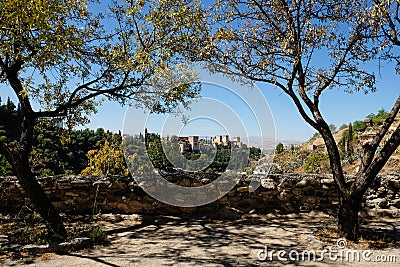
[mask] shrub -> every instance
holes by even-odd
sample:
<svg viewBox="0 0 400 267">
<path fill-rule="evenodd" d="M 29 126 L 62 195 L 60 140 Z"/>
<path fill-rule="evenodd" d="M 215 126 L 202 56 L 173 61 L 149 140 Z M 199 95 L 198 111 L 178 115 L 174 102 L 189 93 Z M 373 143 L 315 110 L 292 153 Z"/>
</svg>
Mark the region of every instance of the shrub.
<svg viewBox="0 0 400 267">
<path fill-rule="evenodd" d="M 275 150 L 275 153 L 278 154 L 282 153 L 284 151 L 284 147 L 282 143 L 278 143 Z"/>
<path fill-rule="evenodd" d="M 330 172 L 329 159 L 328 154 L 326 153 L 317 152 L 309 155 L 304 165 L 304 171 L 307 173 L 326 173 Z"/>
</svg>

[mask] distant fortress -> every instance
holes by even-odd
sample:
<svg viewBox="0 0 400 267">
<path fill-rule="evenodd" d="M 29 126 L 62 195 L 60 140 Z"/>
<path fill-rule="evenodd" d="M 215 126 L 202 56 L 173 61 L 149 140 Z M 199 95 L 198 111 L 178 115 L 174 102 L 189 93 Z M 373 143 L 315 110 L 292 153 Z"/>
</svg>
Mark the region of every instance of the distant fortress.
<svg viewBox="0 0 400 267">
<path fill-rule="evenodd" d="M 174 142 L 174 141 L 179 143 L 179 148 L 180 152 L 199 152 L 201 147 L 207 147 L 211 146 L 216 147 L 220 146 L 225 147 L 232 147 L 247 148 L 247 145 L 242 143 L 240 140 L 240 137 L 235 137 L 231 140 L 229 140 L 229 135 L 216 135 L 215 137 L 205 138 L 200 139 L 199 136 L 177 136 L 173 135 L 173 136 L 162 137 L 163 141 L 169 141 Z"/>
</svg>

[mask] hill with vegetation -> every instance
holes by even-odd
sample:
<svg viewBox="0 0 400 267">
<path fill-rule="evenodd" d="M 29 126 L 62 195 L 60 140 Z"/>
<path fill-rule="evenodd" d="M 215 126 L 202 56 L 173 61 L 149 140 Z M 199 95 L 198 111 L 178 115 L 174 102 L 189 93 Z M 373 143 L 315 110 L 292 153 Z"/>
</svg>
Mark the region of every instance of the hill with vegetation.
<svg viewBox="0 0 400 267">
<path fill-rule="evenodd" d="M 337 131 L 335 125 L 330 125 L 335 140 L 339 147 L 344 171 L 349 174 L 355 174 L 358 170 L 361 164 L 362 147 L 367 144 L 377 133 L 388 115 L 385 110 L 381 109 L 376 113 L 371 113 L 363 120 L 357 120 L 348 124 L 343 124 Z M 326 150 L 323 138 L 317 132 L 307 141 L 299 146 L 286 149 L 282 145 L 278 144 L 273 162 L 278 165 L 281 172 L 288 173 L 300 173 L 304 172 L 309 173 L 330 173 L 329 159 Z M 400 146 L 387 162 L 381 173 L 400 173 Z M 400 114 L 399 114 L 387 134 L 383 139 L 380 145 L 381 148 L 388 139 L 390 135 L 400 124 Z"/>
</svg>

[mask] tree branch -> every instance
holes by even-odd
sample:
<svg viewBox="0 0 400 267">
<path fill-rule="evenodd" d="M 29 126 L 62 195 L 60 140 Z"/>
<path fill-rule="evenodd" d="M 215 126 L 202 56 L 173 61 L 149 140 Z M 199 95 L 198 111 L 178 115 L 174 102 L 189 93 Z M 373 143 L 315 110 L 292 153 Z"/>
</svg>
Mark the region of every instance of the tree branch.
<svg viewBox="0 0 400 267">
<path fill-rule="evenodd" d="M 340 71 L 342 66 L 343 66 L 346 61 L 347 57 L 348 54 L 359 39 L 359 33 L 358 35 L 359 27 L 361 26 L 358 25 L 355 31 L 355 35 L 352 35 L 349 40 L 348 44 L 339 61 L 335 67 L 330 77 L 329 78 L 325 78 L 324 81 L 317 89 L 314 93 L 314 103 L 318 104 L 321 93 L 329 86 L 330 86 Z"/>
<path fill-rule="evenodd" d="M 391 136 L 382 149 L 372 162 L 366 169 L 363 173 L 363 177 L 367 177 L 365 180 L 361 179 L 357 179 L 356 189 L 360 192 L 365 192 L 372 183 L 376 176 L 379 172 L 384 166 L 390 157 L 400 144 L 400 123 L 399 125 Z"/>
<path fill-rule="evenodd" d="M 90 85 L 95 83 L 101 80 L 101 78 L 97 78 L 92 81 L 79 86 L 74 90 L 73 94 L 65 104 L 59 105 L 56 109 L 49 111 L 43 111 L 35 112 L 35 118 L 48 117 L 55 117 L 62 116 L 66 115 L 68 110 L 72 109 L 80 105 L 86 101 L 94 98 L 101 95 L 110 95 L 118 97 L 129 97 L 135 94 L 133 91 L 130 95 L 118 93 L 118 91 L 142 85 L 141 82 L 131 84 L 127 85 L 126 82 L 130 74 L 126 74 L 122 82 L 117 86 L 112 88 L 106 89 L 94 89 L 89 87 Z M 83 89 L 89 90 L 93 92 L 82 97 L 75 99 L 76 94 L 77 95 L 78 91 Z"/>
<path fill-rule="evenodd" d="M 363 150 L 364 154 L 362 160 L 362 167 L 364 170 L 368 168 L 372 161 L 374 157 L 376 151 L 379 145 L 386 134 L 389 128 L 392 124 L 394 120 L 399 112 L 400 108 L 400 96 L 399 96 L 396 101 L 391 111 L 390 112 L 388 117 L 383 124 L 380 129 L 378 133 L 371 142 L 366 144 L 363 146 Z"/>
</svg>

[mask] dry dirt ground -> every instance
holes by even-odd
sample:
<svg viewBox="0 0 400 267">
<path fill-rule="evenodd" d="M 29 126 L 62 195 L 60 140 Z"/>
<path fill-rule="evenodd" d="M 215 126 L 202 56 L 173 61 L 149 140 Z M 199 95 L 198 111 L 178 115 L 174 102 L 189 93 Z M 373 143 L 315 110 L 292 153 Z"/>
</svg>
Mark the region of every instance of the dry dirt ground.
<svg viewBox="0 0 400 267">
<path fill-rule="evenodd" d="M 102 228 L 108 232 L 110 244 L 106 246 L 99 246 L 66 255 L 46 254 L 39 257 L 21 260 L 8 260 L 0 262 L 0 266 L 49 266 L 53 267 L 82 266 L 232 266 L 384 266 L 400 266 L 400 248 L 370 251 L 362 250 L 339 249 L 335 242 L 327 243 L 318 240 L 312 235 L 318 228 L 335 226 L 335 219 L 324 214 L 306 214 L 308 215 L 268 216 L 262 216 L 252 215 L 242 220 L 231 222 L 195 220 L 190 220 L 173 217 L 142 218 L 138 216 L 132 216 L 120 222 L 101 222 Z M 378 230 L 384 228 L 396 233 L 400 228 L 400 220 L 382 220 L 372 223 Z M 390 259 L 397 262 L 376 262 Z M 265 247 L 268 251 L 265 259 Z M 315 250 L 315 257 L 311 254 Z"/>
</svg>

